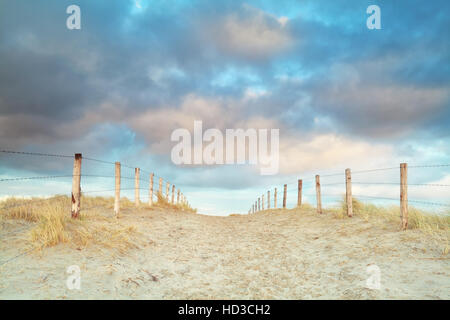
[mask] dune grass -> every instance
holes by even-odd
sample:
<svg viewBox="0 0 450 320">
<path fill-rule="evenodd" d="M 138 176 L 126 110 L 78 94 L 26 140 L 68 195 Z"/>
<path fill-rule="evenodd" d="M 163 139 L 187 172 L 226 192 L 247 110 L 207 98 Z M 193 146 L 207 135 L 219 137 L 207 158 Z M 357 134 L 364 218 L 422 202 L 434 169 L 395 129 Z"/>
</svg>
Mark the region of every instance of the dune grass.
<svg viewBox="0 0 450 320">
<path fill-rule="evenodd" d="M 157 193 L 157 201 L 152 205 L 155 207 L 165 209 L 169 209 L 178 210 L 190 213 L 196 213 L 197 209 L 192 208 L 191 206 L 185 203 L 181 203 L 175 204 L 170 203 L 164 195 L 160 193 Z"/>
<path fill-rule="evenodd" d="M 441 214 L 438 214 L 410 206 L 408 208 L 408 229 L 418 229 L 429 233 L 438 232 L 446 232 L 450 231 L 450 212 Z M 355 198 L 352 199 L 353 213 L 354 216 L 360 217 L 366 221 L 370 221 L 379 220 L 383 222 L 388 222 L 398 224 L 400 227 L 401 221 L 400 210 L 400 206 L 382 206 L 369 203 L 365 203 Z M 347 207 L 345 197 L 343 197 L 338 206 L 323 210 L 327 213 L 331 213 L 337 218 L 342 219 L 347 216 Z"/>
<path fill-rule="evenodd" d="M 56 196 L 49 198 L 34 198 L 28 199 L 10 198 L 0 203 L 0 219 L 15 219 L 33 223 L 30 233 L 30 241 L 33 246 L 40 249 L 63 243 L 69 243 L 80 249 L 94 243 L 104 247 L 117 249 L 122 252 L 135 245 L 134 240 L 137 233 L 135 226 L 128 224 L 121 219 L 116 219 L 113 213 L 114 203 L 114 197 L 99 197 L 82 196 L 80 219 L 71 219 L 71 199 L 67 196 Z M 195 214 L 196 210 L 185 204 L 172 205 L 162 195 L 158 195 L 158 201 L 154 204 L 154 208 L 171 209 Z M 121 210 L 127 209 L 136 210 L 135 203 L 126 198 L 122 198 L 120 204 Z"/>
<path fill-rule="evenodd" d="M 430 233 L 443 231 L 446 232 L 450 231 L 450 212 L 446 212 L 439 214 L 409 206 L 408 211 L 408 229 L 418 229 Z M 400 206 L 379 206 L 369 203 L 364 203 L 353 196 L 352 203 L 354 216 L 359 217 L 367 221 L 373 221 L 377 220 L 401 225 Z M 345 196 L 344 195 L 338 205 L 334 207 L 324 208 L 323 211 L 326 214 L 332 214 L 335 218 L 342 219 L 347 217 L 347 208 Z M 308 203 L 302 203 L 301 207 L 296 207 L 292 209 L 288 209 L 288 211 L 298 211 L 298 210 L 311 212 L 317 210 L 314 206 Z M 275 212 L 283 210 L 279 208 L 277 209 L 268 209 L 259 212 Z"/>
<path fill-rule="evenodd" d="M 83 206 L 81 212 L 80 219 L 72 219 L 70 214 L 71 206 L 71 202 L 69 196 L 57 196 L 46 199 L 38 198 L 27 199 L 9 198 L 1 203 L 0 219 L 15 219 L 27 221 L 35 224 L 30 231 L 30 241 L 33 246 L 40 249 L 47 247 L 54 246 L 61 243 L 70 243 L 78 248 L 82 248 L 92 244 L 98 244 L 103 246 L 118 249 L 121 253 L 134 245 L 131 237 L 136 231 L 135 226 L 123 224 L 112 216 L 105 215 L 105 211 L 109 213 L 113 206 L 113 198 L 93 197 L 82 196 L 82 202 Z M 131 201 L 124 199 L 120 202 L 125 206 L 131 206 Z"/>
</svg>

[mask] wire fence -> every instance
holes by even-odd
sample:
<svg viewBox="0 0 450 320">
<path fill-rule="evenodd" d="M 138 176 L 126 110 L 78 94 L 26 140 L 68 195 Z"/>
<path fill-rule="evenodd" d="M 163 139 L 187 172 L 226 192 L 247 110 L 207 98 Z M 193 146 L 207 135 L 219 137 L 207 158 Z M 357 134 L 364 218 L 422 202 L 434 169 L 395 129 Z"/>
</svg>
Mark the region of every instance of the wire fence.
<svg viewBox="0 0 450 320">
<path fill-rule="evenodd" d="M 391 202 L 395 201 L 401 204 L 401 188 L 402 184 L 399 174 L 395 182 L 391 175 L 398 174 L 400 167 L 396 167 L 389 167 L 350 171 L 351 176 L 355 176 L 356 180 L 347 182 L 345 171 L 308 177 L 284 184 L 272 185 L 261 189 L 262 193 L 251 203 L 248 213 L 253 213 L 267 209 L 282 208 L 294 208 L 300 206 L 305 199 L 314 203 L 316 207 L 321 206 L 322 202 L 331 207 L 346 205 L 348 193 L 353 198 L 363 201 L 369 201 L 379 203 Z M 408 197 L 406 192 L 404 199 L 408 205 L 426 207 L 430 206 L 442 208 L 444 214 L 449 214 L 450 203 L 446 202 L 449 198 L 450 184 L 444 183 L 424 183 L 413 181 L 422 176 L 417 174 L 408 176 L 413 179 L 412 183 L 407 182 L 406 186 L 414 197 Z M 408 165 L 407 168 L 412 169 L 443 168 L 450 167 L 450 164 L 428 164 L 426 165 Z M 423 188 L 428 188 L 427 198 L 419 197 L 425 193 Z M 352 195 L 352 187 L 357 193 Z M 366 194 L 372 190 L 375 194 Z M 385 195 L 384 193 L 394 194 L 393 196 Z M 349 183 L 351 190 L 346 190 Z M 275 189 L 277 193 L 277 198 L 275 201 Z"/>
<path fill-rule="evenodd" d="M 25 181 L 28 180 L 49 180 L 69 178 L 73 179 L 74 177 L 79 176 L 84 179 L 88 178 L 101 179 L 115 179 L 117 175 L 104 175 L 89 173 L 80 173 L 79 175 L 71 173 L 60 175 L 37 176 L 25 177 L 1 178 L 0 183 Z M 56 154 L 36 152 L 30 152 L 6 150 L 0 150 L 0 153 L 25 156 L 46 157 L 62 158 L 69 159 L 74 159 L 73 155 Z M 164 194 L 164 188 L 168 183 L 171 187 L 173 185 L 171 182 L 155 173 L 148 170 L 141 169 L 136 166 L 132 166 L 128 164 L 120 163 L 120 167 L 136 170 L 137 167 L 143 173 L 152 174 L 154 178 L 158 179 L 157 183 L 162 183 L 161 189 L 157 191 Z M 140 185 L 147 185 L 148 190 L 150 182 L 149 179 L 140 179 L 140 176 L 130 176 L 120 175 L 120 179 L 134 181 L 138 180 Z M 116 162 L 107 161 L 90 157 L 82 157 L 83 162 L 84 161 L 92 162 L 109 165 L 116 165 Z M 118 190 L 115 188 L 114 189 L 94 190 L 82 191 L 83 194 L 110 192 Z M 120 191 L 127 191 L 146 190 L 146 188 L 127 187 L 123 188 L 120 188 Z M 183 201 L 187 201 L 183 193 Z M 0 210 L 7 208 L 0 208 Z"/>
<path fill-rule="evenodd" d="M 65 193 L 49 197 L 30 195 L 20 196 L 22 201 L 8 201 L 8 197 L 0 206 L 0 214 L 21 207 L 27 208 L 41 205 L 46 202 L 57 200 L 67 201 L 68 212 L 72 212 L 72 218 L 75 210 L 87 212 L 97 208 L 104 208 L 104 205 L 82 206 L 79 201 L 83 195 L 87 196 L 108 195 L 114 198 L 114 209 L 117 217 L 120 209 L 120 202 L 125 198 L 129 200 L 133 199 L 136 206 L 151 205 L 158 200 L 159 195 L 164 198 L 169 204 L 178 205 L 182 208 L 190 208 L 187 198 L 181 190 L 168 180 L 149 170 L 143 170 L 137 166 L 88 157 L 58 154 L 4 150 L 0 150 L 0 154 L 7 154 L 18 157 L 29 157 L 52 158 L 59 160 L 73 160 L 73 171 L 55 175 L 8 177 L 0 177 L 0 188 L 4 192 L 14 183 L 32 181 L 64 181 L 68 189 L 68 182 L 72 181 L 72 190 L 67 189 Z M 2 239 L 14 237 L 24 231 L 31 229 L 36 224 L 30 223 L 25 226 L 4 233 L 0 233 Z M 29 253 L 36 249 L 30 249 L 4 261 L 0 261 L 0 266 Z M 118 175 L 115 169 L 118 165 L 122 168 L 135 170 L 134 176 L 122 172 Z M 148 178 L 142 180 L 142 174 L 147 174 Z M 89 186 L 104 186 L 101 188 L 89 188 Z M 74 200 L 77 196 L 79 202 L 74 205 Z M 63 168 L 68 167 L 64 163 Z M 100 169 L 99 165 L 105 166 Z M 38 186 L 41 191 L 42 186 Z M 76 170 L 79 166 L 80 171 Z M 87 189 L 83 190 L 85 185 Z"/>
<path fill-rule="evenodd" d="M 31 195 L 23 197 L 27 200 L 9 205 L 7 200 L 0 208 L 0 212 L 23 206 L 37 205 L 50 200 L 61 198 L 67 199 L 68 206 L 74 210 L 74 195 L 109 195 L 117 199 L 118 194 L 128 198 L 134 198 L 134 202 L 138 205 L 144 202 L 150 205 L 158 198 L 158 194 L 165 196 L 168 202 L 189 204 L 181 189 L 174 190 L 173 184 L 156 173 L 125 163 L 120 163 L 120 167 L 129 170 L 134 170 L 134 176 L 126 173 L 117 174 L 115 170 L 117 162 L 82 156 L 83 166 L 80 165 L 80 172 L 63 172 L 58 175 L 50 175 L 18 177 L 0 177 L 0 185 L 4 191 L 8 184 L 19 182 L 36 181 L 72 181 L 72 192 L 66 190 L 65 194 L 54 196 L 50 198 L 41 198 Z M 249 213 L 253 213 L 270 208 L 292 208 L 301 205 L 304 200 L 315 201 L 317 206 L 327 206 L 345 202 L 348 198 L 348 183 L 345 171 L 327 173 L 318 176 L 322 180 L 317 184 L 317 176 L 310 176 L 301 180 L 301 188 L 298 181 L 289 181 L 288 183 L 268 186 L 261 189 L 262 193 L 251 205 Z M 385 174 L 398 174 L 399 166 L 394 167 L 374 168 L 350 172 L 357 179 L 350 182 L 356 192 L 352 197 L 363 200 L 389 202 L 401 202 L 400 191 L 402 184 L 401 180 L 397 178 L 385 178 Z M 75 169 L 77 158 L 72 155 L 4 150 L 0 150 L 0 154 L 7 154 L 20 157 L 30 157 L 53 158 L 60 160 L 73 160 Z M 406 204 L 440 207 L 446 209 L 450 208 L 450 203 L 437 199 L 406 197 Z M 411 188 L 422 188 L 444 189 L 449 188 L 450 184 L 442 183 L 423 183 L 414 181 L 406 185 Z M 450 164 L 414 164 L 407 167 L 411 169 L 425 170 L 431 168 L 449 168 Z M 398 188 L 395 195 L 385 195 L 374 189 L 369 188 L 380 186 Z M 0 235 L 4 237 L 12 236 L 24 230 L 29 226 L 25 227 Z M 377 191 L 372 194 L 366 192 L 359 187 L 369 187 L 368 191 Z M 91 210 L 98 206 L 85 207 L 81 206 L 81 210 Z M 141 179 L 141 174 L 147 174 L 147 179 Z M 102 187 L 97 189 L 88 188 L 93 185 Z M 381 192 L 392 191 L 395 189 L 382 189 Z M 443 199 L 450 199 L 447 191 Z M 79 179 L 79 188 L 78 193 L 76 184 Z M 118 177 L 120 181 L 119 186 L 117 182 Z"/>
</svg>

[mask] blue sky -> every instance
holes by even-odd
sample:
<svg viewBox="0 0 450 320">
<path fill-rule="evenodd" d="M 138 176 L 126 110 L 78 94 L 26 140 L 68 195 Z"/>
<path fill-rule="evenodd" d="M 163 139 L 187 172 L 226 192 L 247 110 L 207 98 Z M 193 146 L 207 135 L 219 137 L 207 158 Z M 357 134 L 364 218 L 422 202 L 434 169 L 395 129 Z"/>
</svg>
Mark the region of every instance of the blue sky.
<svg viewBox="0 0 450 320">
<path fill-rule="evenodd" d="M 403 161 L 413 165 L 450 163 L 450 79 L 449 6 L 448 1 L 175 1 L 0 1 L 0 145 L 2 149 L 68 154 L 82 152 L 85 156 L 124 163 L 154 172 L 181 187 L 199 212 L 219 214 L 246 212 L 257 196 L 276 186 L 280 190 L 283 183 L 290 183 L 289 201 L 294 204 L 296 178 L 310 179 L 316 174 L 343 172 L 345 168 L 359 169 L 396 167 Z M 280 128 L 280 174 L 273 176 L 260 176 L 258 168 L 250 166 L 175 166 L 170 159 L 170 133 L 179 127 L 192 129 L 194 120 L 202 120 L 205 128 Z M 0 155 L 0 177 L 5 178 L 28 176 L 71 174 L 71 161 Z M 56 181 L 3 183 L 0 195 L 45 195 L 70 191 L 70 179 Z M 450 184 L 449 166 L 411 169 L 410 181 L 416 183 Z M 411 198 L 448 202 L 448 188 L 411 188 Z M 72 4 L 81 6 L 82 30 L 67 30 L 65 9 Z M 356 191 L 361 194 L 397 198 L 398 186 L 372 185 Z M 368 30 L 366 8 L 374 3 L 381 8 L 381 30 Z M 113 174 L 113 167 L 85 161 L 82 171 L 87 174 Z M 360 180 L 398 182 L 398 170 L 387 171 L 373 175 L 368 174 Z M 82 182 L 84 190 L 112 189 L 112 182 L 86 178 Z M 329 186 L 329 195 L 344 193 L 343 185 Z M 344 180 L 338 176 L 330 184 Z"/>
</svg>

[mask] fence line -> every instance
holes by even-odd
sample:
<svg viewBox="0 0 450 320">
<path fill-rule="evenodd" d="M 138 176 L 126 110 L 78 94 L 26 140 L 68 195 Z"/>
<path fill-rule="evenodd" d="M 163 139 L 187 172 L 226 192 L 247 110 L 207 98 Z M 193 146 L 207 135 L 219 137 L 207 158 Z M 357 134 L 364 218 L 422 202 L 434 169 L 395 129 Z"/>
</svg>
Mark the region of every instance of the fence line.
<svg viewBox="0 0 450 320">
<path fill-rule="evenodd" d="M 415 203 L 419 204 L 440 206 L 450 208 L 450 204 L 436 202 L 411 199 L 408 198 L 408 187 L 450 187 L 448 184 L 430 183 L 408 183 L 408 168 L 427 168 L 450 167 L 450 164 L 422 165 L 417 165 L 409 166 L 405 163 L 401 163 L 399 167 L 390 167 L 353 171 L 347 167 L 343 173 L 334 173 L 322 175 L 316 175 L 314 179 L 305 180 L 300 178 L 296 182 L 288 183 L 283 185 L 283 208 L 286 208 L 286 196 L 288 192 L 297 195 L 296 207 L 301 207 L 302 203 L 302 196 L 312 196 L 316 198 L 316 210 L 320 215 L 323 211 L 322 204 L 322 198 L 342 198 L 342 195 L 322 193 L 322 187 L 333 186 L 341 186 L 345 185 L 345 191 L 343 199 L 346 211 L 346 216 L 353 217 L 353 197 L 370 199 L 399 201 L 400 207 L 400 214 L 403 231 L 408 227 L 408 203 Z M 374 196 L 356 195 L 352 193 L 352 185 L 399 185 L 400 196 L 396 198 Z M 399 170 L 399 182 L 374 182 L 352 181 L 352 174 L 359 174 L 393 170 L 395 169 Z M 315 189 L 315 193 L 301 194 L 305 188 L 304 181 L 315 181 L 311 187 Z M 320 180 L 324 177 L 336 177 L 341 176 L 343 181 L 321 184 Z M 252 203 L 249 213 L 255 213 L 261 211 L 259 202 L 261 198 L 258 198 L 258 205 Z M 274 203 L 273 208 L 277 209 L 276 200 L 276 192 L 277 188 L 274 188 Z M 297 183 L 297 188 L 286 188 Z M 267 208 L 271 207 L 269 196 L 268 198 Z M 271 188 L 266 187 L 270 193 Z M 263 202 L 262 207 L 265 207 Z"/>
<path fill-rule="evenodd" d="M 148 205 L 153 206 L 153 198 L 159 194 L 170 203 L 175 203 L 175 193 L 177 194 L 176 203 L 189 204 L 186 198 L 179 189 L 175 190 L 175 185 L 152 172 L 122 163 L 109 161 L 88 157 L 83 157 L 79 153 L 79 159 L 75 156 L 73 174 L 8 178 L 0 179 L 0 182 L 8 182 L 30 180 L 40 180 L 66 178 L 72 178 L 72 210 L 74 218 L 78 216 L 81 209 L 86 209 L 78 206 L 77 198 L 84 194 L 107 192 L 115 191 L 115 212 L 118 217 L 120 210 L 120 191 L 134 190 L 135 205 L 141 205 L 143 199 L 148 199 Z M 399 182 L 376 182 L 352 181 L 351 175 L 384 171 L 399 169 L 399 167 L 380 168 L 352 171 L 348 169 L 343 172 L 318 175 L 313 178 L 303 179 L 281 185 L 283 193 L 282 208 L 287 208 L 287 194 L 297 194 L 297 206 L 302 206 L 302 193 L 305 189 L 314 188 L 314 185 L 310 186 L 304 182 L 315 182 L 315 194 L 305 194 L 305 196 L 315 196 L 317 211 L 322 213 L 322 198 L 339 197 L 339 195 L 333 195 L 321 192 L 323 187 L 345 185 L 345 203 L 347 207 L 347 214 L 350 218 L 353 213 L 350 200 L 354 197 L 382 200 L 400 200 L 400 205 L 403 217 L 407 217 L 407 203 L 427 204 L 445 207 L 450 207 L 450 204 L 418 200 L 408 198 L 408 187 L 438 187 L 443 188 L 450 187 L 450 184 L 429 183 L 410 183 L 402 180 L 402 174 Z M 384 197 L 357 195 L 352 195 L 352 185 L 397 185 L 401 187 L 400 199 Z M 251 206 L 249 213 L 254 213 L 265 209 L 278 208 L 277 200 L 277 187 L 273 191 L 273 197 L 270 196 L 272 188 L 267 187 L 261 196 Z M 116 167 L 115 175 L 85 174 L 81 172 L 81 160 L 96 162 Z M 81 191 L 81 178 L 115 179 L 115 189 Z M 0 150 L 0 153 L 14 154 L 32 156 L 66 158 L 74 158 L 70 155 L 4 150 Z M 407 166 L 406 163 L 402 173 L 406 178 L 408 168 L 429 168 L 450 167 L 450 164 L 416 164 Z M 135 177 L 117 174 L 117 166 L 135 170 Z M 342 177 L 342 182 L 320 183 L 320 179 L 328 177 Z M 135 180 L 135 188 L 124 188 L 121 184 L 121 180 Z M 158 193 L 154 192 L 154 178 L 159 179 Z M 150 174 L 150 179 L 140 180 L 141 173 Z M 148 196 L 140 197 L 140 190 L 148 190 Z M 144 183 L 148 188 L 140 187 Z M 173 187 L 170 195 L 170 186 Z M 8 208 L 3 206 L 0 210 Z M 165 184 L 165 192 L 162 188 Z M 292 187 L 297 184 L 297 188 Z M 407 223 L 407 219 L 405 221 L 401 223 Z M 79 173 L 77 168 L 79 164 Z"/>
<path fill-rule="evenodd" d="M 68 158 L 74 159 L 73 174 L 8 178 L 0 179 L 0 183 L 7 182 L 30 180 L 43 180 L 63 178 L 72 178 L 71 207 L 72 205 L 71 214 L 72 218 L 79 218 L 80 211 L 92 209 L 92 207 L 87 208 L 83 208 L 81 198 L 83 194 L 110 192 L 114 191 L 114 210 L 116 217 L 119 217 L 120 211 L 120 191 L 134 190 L 134 201 L 136 206 L 142 206 L 141 200 L 148 199 L 148 207 L 153 206 L 153 197 L 158 198 L 158 194 L 154 193 L 153 177 L 157 177 L 160 181 L 160 185 L 164 182 L 166 185 L 166 191 L 164 199 L 173 205 L 177 204 L 190 206 L 189 202 L 180 189 L 175 190 L 175 185 L 152 172 L 143 169 L 118 162 L 114 162 L 88 157 L 84 157 L 78 153 L 73 156 L 58 154 L 4 150 L 0 150 L 0 153 L 4 153 L 18 155 L 45 157 Z M 114 189 L 96 190 L 83 191 L 81 188 L 81 182 L 82 178 L 91 178 L 114 179 L 115 183 Z M 82 161 L 84 160 L 109 165 L 113 165 L 115 171 L 113 175 L 86 174 L 82 172 Z M 62 197 L 67 197 L 67 194 L 45 199 L 40 199 L 27 201 L 23 203 L 1 207 L 0 210 L 4 210 L 11 209 L 16 207 L 25 206 Z M 135 170 L 135 177 L 121 175 L 120 170 L 121 166 Z M 143 172 L 150 174 L 150 182 L 145 179 L 143 181 L 149 188 L 142 188 L 140 177 Z M 121 180 L 135 180 L 134 188 L 121 187 Z M 140 190 L 148 190 L 148 196 L 141 197 Z M 169 189 L 172 185 L 172 195 L 169 200 Z M 161 188 L 157 192 L 162 195 L 163 192 Z M 176 202 L 175 201 L 175 193 L 177 193 Z"/>
</svg>

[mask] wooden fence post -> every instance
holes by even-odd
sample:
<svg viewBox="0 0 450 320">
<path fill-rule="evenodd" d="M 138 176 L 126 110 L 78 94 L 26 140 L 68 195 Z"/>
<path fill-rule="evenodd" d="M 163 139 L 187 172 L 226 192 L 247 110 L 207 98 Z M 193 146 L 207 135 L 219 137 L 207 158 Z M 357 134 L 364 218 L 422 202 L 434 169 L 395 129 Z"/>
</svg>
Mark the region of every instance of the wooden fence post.
<svg viewBox="0 0 450 320">
<path fill-rule="evenodd" d="M 166 200 L 169 201 L 169 195 L 170 183 L 168 182 L 166 182 Z"/>
<path fill-rule="evenodd" d="M 76 153 L 75 155 L 73 168 L 72 187 L 72 199 L 71 217 L 74 218 L 79 218 L 80 212 L 81 189 L 81 168 L 82 154 L 80 153 Z"/>
<path fill-rule="evenodd" d="M 302 181 L 300 178 L 298 181 L 298 197 L 297 206 L 300 207 L 302 203 Z"/>
<path fill-rule="evenodd" d="M 262 203 L 262 209 L 264 212 L 265 208 L 264 194 L 262 196 L 262 201 L 261 199 Z"/>
<path fill-rule="evenodd" d="M 254 205 L 255 207 L 255 212 L 258 212 L 257 207 L 257 202 L 256 200 Z"/>
<path fill-rule="evenodd" d="M 270 209 L 270 189 L 267 193 L 267 209 Z"/>
<path fill-rule="evenodd" d="M 283 201 L 283 209 L 287 208 L 286 207 L 287 191 L 287 184 L 284 184 L 284 188 Z"/>
<path fill-rule="evenodd" d="M 351 171 L 348 167 L 345 171 L 346 181 L 346 199 L 347 213 L 348 217 L 352 217 L 353 216 L 352 199 L 352 188 L 351 175 Z"/>
<path fill-rule="evenodd" d="M 322 212 L 321 193 L 320 186 L 320 176 L 318 175 L 317 174 L 315 178 L 316 182 L 316 195 L 317 207 L 317 211 L 320 215 Z"/>
<path fill-rule="evenodd" d="M 408 226 L 408 205 L 407 184 L 407 163 L 401 163 L 400 166 L 400 200 L 401 212 L 402 226 L 402 230 L 406 230 Z"/>
<path fill-rule="evenodd" d="M 274 209 L 277 209 L 277 188 L 275 188 L 274 193 Z"/>
<path fill-rule="evenodd" d="M 171 202 L 173 206 L 174 203 L 175 189 L 175 185 L 172 185 L 172 195 Z"/>
<path fill-rule="evenodd" d="M 177 193 L 177 204 L 181 203 L 180 202 L 180 191 L 178 188 Z"/>
<path fill-rule="evenodd" d="M 159 196 L 162 196 L 163 195 L 162 186 L 162 179 L 160 176 L 159 181 L 159 187 L 158 192 Z"/>
<path fill-rule="evenodd" d="M 261 209 L 260 202 L 260 198 L 258 198 L 258 211 L 262 210 Z"/>
<path fill-rule="evenodd" d="M 149 202 L 148 200 L 149 206 L 152 206 L 153 202 L 153 191 L 154 173 L 152 173 L 150 174 L 149 191 Z"/>
<path fill-rule="evenodd" d="M 119 219 L 120 209 L 120 198 L 121 178 L 121 166 L 120 162 L 115 162 L 115 194 L 114 211 L 117 219 L 118 217 Z"/>
<path fill-rule="evenodd" d="M 140 194 L 139 183 L 140 174 L 140 170 L 139 168 L 135 168 L 135 205 L 138 206 L 139 206 L 140 202 L 140 197 L 139 199 Z"/>
</svg>

